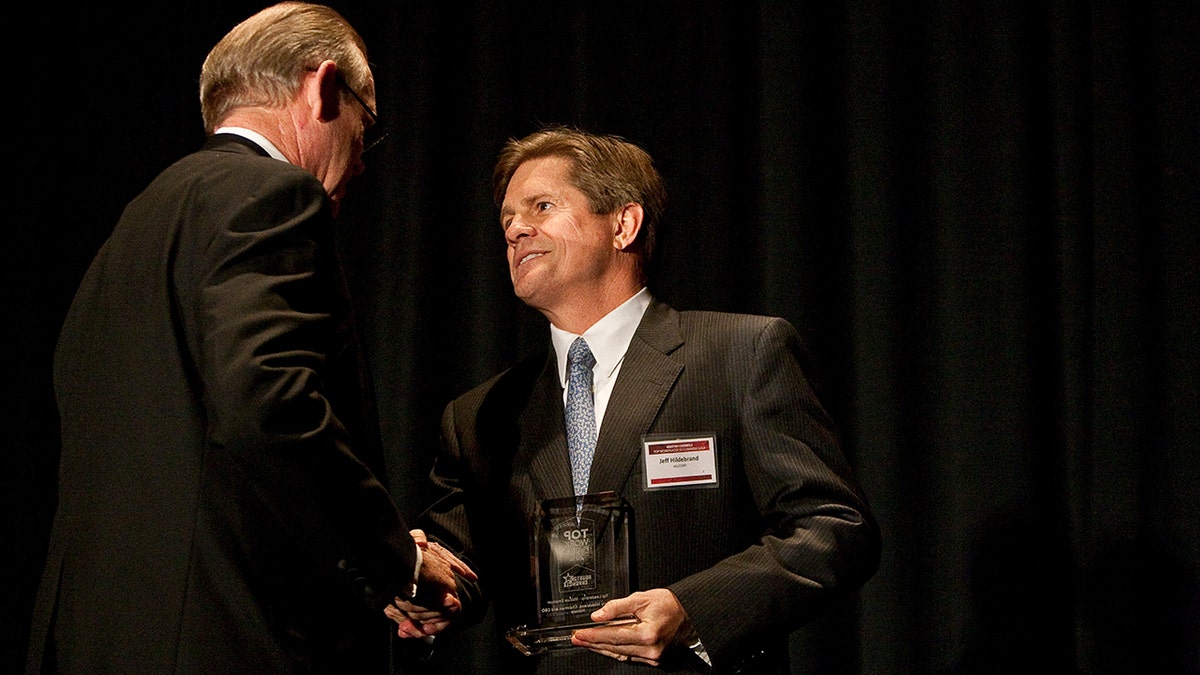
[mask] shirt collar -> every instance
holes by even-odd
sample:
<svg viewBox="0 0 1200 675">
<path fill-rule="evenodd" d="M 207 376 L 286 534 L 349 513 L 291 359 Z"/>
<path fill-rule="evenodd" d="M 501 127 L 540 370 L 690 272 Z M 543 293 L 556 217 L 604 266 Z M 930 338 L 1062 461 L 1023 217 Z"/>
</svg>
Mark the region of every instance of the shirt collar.
<svg viewBox="0 0 1200 675">
<path fill-rule="evenodd" d="M 642 288 L 639 292 L 606 315 L 586 330 L 582 336 L 587 342 L 596 360 L 594 372 L 601 377 L 609 378 L 620 364 L 645 311 L 651 302 L 651 296 L 647 288 Z M 559 379 L 562 386 L 566 386 L 567 355 L 571 344 L 579 335 L 567 332 L 551 324 L 551 337 L 556 353 Z"/>
<path fill-rule="evenodd" d="M 251 141 L 259 145 L 273 158 L 283 161 L 288 162 L 288 159 L 267 138 L 259 133 L 247 128 L 231 126 L 217 128 L 214 133 L 225 133 L 238 135 Z"/>
</svg>

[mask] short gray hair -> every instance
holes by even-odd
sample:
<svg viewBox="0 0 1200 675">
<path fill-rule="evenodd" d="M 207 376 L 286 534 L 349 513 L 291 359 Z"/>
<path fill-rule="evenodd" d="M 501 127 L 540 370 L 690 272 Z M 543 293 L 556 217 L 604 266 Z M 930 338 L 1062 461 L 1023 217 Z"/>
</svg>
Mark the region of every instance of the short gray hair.
<svg viewBox="0 0 1200 675">
<path fill-rule="evenodd" d="M 264 9 L 238 24 L 215 45 L 204 61 L 200 77 L 200 99 L 202 116 L 206 131 L 212 133 L 234 109 L 250 106 L 283 107 L 296 94 L 307 71 L 315 70 L 324 59 L 334 61 L 346 82 L 357 91 L 362 91 L 371 77 L 365 43 L 355 29 L 336 11 L 326 6 L 301 2 L 283 2 Z"/>
</svg>

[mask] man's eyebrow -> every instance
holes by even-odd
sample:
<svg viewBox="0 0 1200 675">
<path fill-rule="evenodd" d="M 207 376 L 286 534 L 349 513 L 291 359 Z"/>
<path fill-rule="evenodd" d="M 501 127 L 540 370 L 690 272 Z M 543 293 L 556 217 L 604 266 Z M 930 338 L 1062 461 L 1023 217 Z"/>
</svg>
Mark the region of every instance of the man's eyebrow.
<svg viewBox="0 0 1200 675">
<path fill-rule="evenodd" d="M 530 195 L 523 198 L 518 201 L 518 206 L 522 208 L 526 208 L 535 203 L 547 199 L 554 199 L 554 195 L 546 191 L 541 191 Z M 502 225 L 505 217 L 511 216 L 516 213 L 517 209 L 511 206 L 506 205 L 502 205 L 499 214 Z"/>
<path fill-rule="evenodd" d="M 536 202 L 552 196 L 549 192 L 542 192 L 536 193 L 529 196 L 522 200 L 521 203 L 523 206 L 527 206 Z"/>
<path fill-rule="evenodd" d="M 540 192 L 529 195 L 523 198 L 518 201 L 518 206 L 523 208 L 531 205 L 541 200 L 554 197 L 549 192 Z M 501 211 L 502 214 L 515 212 L 514 208 L 506 206 L 502 206 Z"/>
</svg>

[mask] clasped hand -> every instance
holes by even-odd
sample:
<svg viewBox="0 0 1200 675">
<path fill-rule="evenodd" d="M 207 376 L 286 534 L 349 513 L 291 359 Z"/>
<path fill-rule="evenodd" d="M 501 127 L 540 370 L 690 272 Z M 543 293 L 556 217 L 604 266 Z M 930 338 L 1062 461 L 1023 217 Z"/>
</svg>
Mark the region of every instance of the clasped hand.
<svg viewBox="0 0 1200 675">
<path fill-rule="evenodd" d="M 456 574 L 473 581 L 477 580 L 477 574 L 456 556 L 436 542 L 430 542 L 422 530 L 415 529 L 410 532 L 422 552 L 422 559 L 417 596 L 411 600 L 394 599 L 393 603 L 384 609 L 384 614 L 398 625 L 397 636 L 404 638 L 421 638 L 437 634 L 449 626 L 452 620 L 463 608 L 457 594 Z"/>
</svg>

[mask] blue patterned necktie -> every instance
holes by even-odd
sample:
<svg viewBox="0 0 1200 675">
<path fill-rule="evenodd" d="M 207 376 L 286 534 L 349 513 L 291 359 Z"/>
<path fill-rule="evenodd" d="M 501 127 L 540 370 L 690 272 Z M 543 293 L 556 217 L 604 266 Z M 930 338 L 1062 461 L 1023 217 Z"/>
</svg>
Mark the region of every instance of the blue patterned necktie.
<svg viewBox="0 0 1200 675">
<path fill-rule="evenodd" d="M 573 342 L 568 353 L 568 389 L 566 407 L 567 444 L 570 456 L 575 495 L 585 495 L 587 491 L 590 469 L 596 442 L 597 434 L 592 384 L 593 380 L 593 367 L 596 361 L 585 340 L 581 336 Z"/>
</svg>

